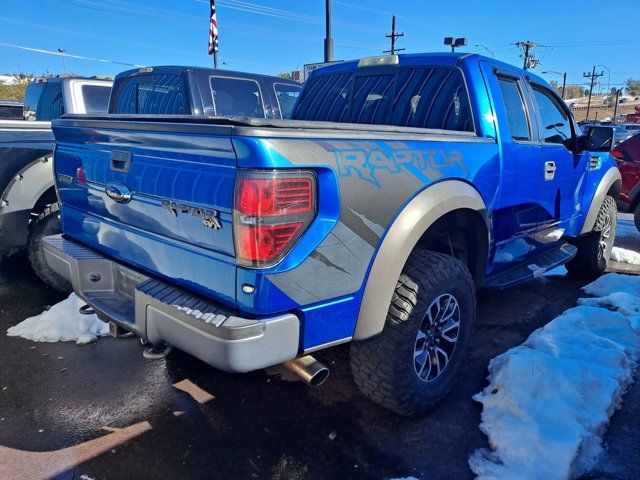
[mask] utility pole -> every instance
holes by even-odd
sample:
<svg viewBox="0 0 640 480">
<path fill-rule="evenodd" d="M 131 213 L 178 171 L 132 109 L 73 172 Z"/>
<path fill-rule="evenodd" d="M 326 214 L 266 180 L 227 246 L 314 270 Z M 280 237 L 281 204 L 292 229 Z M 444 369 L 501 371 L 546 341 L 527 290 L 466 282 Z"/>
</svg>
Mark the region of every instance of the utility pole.
<svg viewBox="0 0 640 480">
<path fill-rule="evenodd" d="M 392 55 L 400 51 L 406 50 L 404 48 L 396 49 L 395 46 L 395 42 L 396 38 L 403 37 L 405 32 L 400 33 L 396 33 L 396 17 L 394 14 L 392 17 L 392 30 L 391 34 L 386 35 L 387 38 L 390 38 L 391 46 L 390 50 L 385 51 L 382 53 L 388 53 Z"/>
<path fill-rule="evenodd" d="M 531 51 L 538 45 L 533 42 L 529 41 L 518 41 L 515 45 L 523 49 L 523 54 L 520 56 L 524 59 L 523 64 L 523 69 L 527 70 L 530 68 L 535 68 L 539 63 Z"/>
<path fill-rule="evenodd" d="M 589 90 L 587 110 L 585 120 L 589 121 L 588 120 L 590 111 L 590 107 L 593 89 L 597 79 L 598 78 L 604 75 L 604 71 L 598 74 L 595 73 L 596 66 L 594 65 L 591 73 L 583 73 L 583 77 L 590 79 L 590 86 Z"/>
<path fill-rule="evenodd" d="M 615 96 L 615 100 L 613 116 L 613 124 L 617 124 L 617 115 L 619 100 L 619 94 L 620 94 L 622 90 L 616 88 Z"/>
<path fill-rule="evenodd" d="M 326 32 L 324 42 L 324 62 L 333 62 L 333 40 L 331 34 L 331 0 L 325 0 L 326 4 L 326 16 L 325 20 L 326 26 Z"/>
</svg>

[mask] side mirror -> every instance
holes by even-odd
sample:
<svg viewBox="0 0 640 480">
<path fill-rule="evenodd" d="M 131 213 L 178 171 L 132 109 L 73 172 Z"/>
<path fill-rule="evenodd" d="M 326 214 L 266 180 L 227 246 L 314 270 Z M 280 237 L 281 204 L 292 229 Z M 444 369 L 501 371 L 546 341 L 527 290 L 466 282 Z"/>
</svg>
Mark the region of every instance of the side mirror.
<svg viewBox="0 0 640 480">
<path fill-rule="evenodd" d="M 590 127 L 586 130 L 585 135 L 580 138 L 583 149 L 593 152 L 610 152 L 614 145 L 614 128 L 606 126 L 597 126 L 595 125 Z"/>
</svg>

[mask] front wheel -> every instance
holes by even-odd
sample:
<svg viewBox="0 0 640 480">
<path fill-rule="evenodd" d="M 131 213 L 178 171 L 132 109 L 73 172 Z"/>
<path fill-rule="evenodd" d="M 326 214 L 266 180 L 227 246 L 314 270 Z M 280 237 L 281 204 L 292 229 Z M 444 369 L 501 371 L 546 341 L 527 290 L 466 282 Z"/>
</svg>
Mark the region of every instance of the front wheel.
<svg viewBox="0 0 640 480">
<path fill-rule="evenodd" d="M 593 230 L 589 233 L 575 240 L 574 245 L 578 248 L 578 252 L 574 258 L 566 264 L 567 271 L 571 274 L 589 279 L 592 279 L 602 274 L 605 270 L 611 254 L 615 240 L 617 221 L 617 210 L 616 203 L 613 197 L 606 196 L 598 214 Z"/>
<path fill-rule="evenodd" d="M 447 395 L 457 370 L 464 358 L 469 345 L 476 315 L 476 303 L 474 282 L 466 266 L 454 257 L 417 249 L 411 255 L 398 281 L 387 316 L 383 331 L 373 338 L 351 343 L 351 365 L 355 383 L 366 396 L 375 402 L 403 416 L 415 416 L 424 414 Z"/>
<path fill-rule="evenodd" d="M 635 210 L 634 215 L 634 221 L 637 229 L 640 231 L 640 205 L 639 203 Z"/>
</svg>

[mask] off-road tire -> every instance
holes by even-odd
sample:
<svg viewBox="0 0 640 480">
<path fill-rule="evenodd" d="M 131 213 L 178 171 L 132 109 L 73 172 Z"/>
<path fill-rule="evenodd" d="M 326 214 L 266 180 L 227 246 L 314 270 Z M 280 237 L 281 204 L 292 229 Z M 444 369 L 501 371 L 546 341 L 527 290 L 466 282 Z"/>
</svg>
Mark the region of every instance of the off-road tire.
<svg viewBox="0 0 640 480">
<path fill-rule="evenodd" d="M 32 268 L 39 278 L 50 287 L 58 291 L 66 293 L 73 291 L 70 283 L 52 270 L 47 264 L 44 253 L 42 239 L 47 236 L 61 233 L 59 205 L 57 203 L 46 207 L 42 213 L 33 219 L 30 225 L 28 241 L 28 257 Z"/>
<path fill-rule="evenodd" d="M 636 207 L 634 214 L 634 220 L 636 228 L 640 231 L 640 205 L 639 203 Z"/>
<path fill-rule="evenodd" d="M 383 332 L 367 340 L 352 342 L 350 354 L 353 377 L 357 386 L 372 401 L 403 416 L 418 416 L 426 413 L 445 397 L 452 385 L 456 371 L 466 356 L 476 317 L 475 285 L 469 271 L 463 263 L 451 256 L 417 249 L 412 253 L 399 278 L 387 315 Z M 417 333 L 425 317 L 427 308 L 435 299 L 444 294 L 454 295 L 460 307 L 460 325 L 457 341 L 449 361 L 438 377 L 429 382 L 419 379 L 414 364 L 414 351 Z"/>
<path fill-rule="evenodd" d="M 578 238 L 572 242 L 578 249 L 576 256 L 566 264 L 566 268 L 571 275 L 587 279 L 592 279 L 601 275 L 605 270 L 609 261 L 615 240 L 615 236 L 617 223 L 617 210 L 616 203 L 613 197 L 606 196 L 600 209 L 592 232 Z M 607 223 L 607 217 L 609 217 L 609 237 L 605 239 L 603 236 L 606 231 Z M 605 242 L 607 246 L 602 255 L 600 245 L 601 240 Z"/>
</svg>

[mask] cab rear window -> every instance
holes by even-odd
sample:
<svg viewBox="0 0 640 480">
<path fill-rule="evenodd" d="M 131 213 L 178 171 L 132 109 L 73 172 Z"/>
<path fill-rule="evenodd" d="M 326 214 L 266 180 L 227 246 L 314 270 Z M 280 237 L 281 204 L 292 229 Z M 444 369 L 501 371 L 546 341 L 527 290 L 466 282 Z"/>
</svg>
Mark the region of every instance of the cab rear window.
<svg viewBox="0 0 640 480">
<path fill-rule="evenodd" d="M 368 74 L 357 71 L 322 75 L 313 77 L 305 85 L 291 118 L 301 120 L 329 121 L 368 124 L 382 124 L 422 128 L 464 131 L 473 131 L 473 123 L 467 91 L 461 73 L 455 68 L 403 68 L 391 70 L 387 73 Z"/>
<path fill-rule="evenodd" d="M 114 101 L 111 106 L 110 113 L 127 114 L 159 114 L 174 115 L 189 114 L 188 99 L 184 82 L 181 76 L 176 74 L 161 74 L 157 75 L 142 75 L 131 77 L 116 81 L 113 90 Z"/>
<path fill-rule="evenodd" d="M 227 116 L 243 116 L 264 118 L 265 117 L 261 92 L 258 84 L 255 80 L 218 76 L 211 76 L 210 81 L 211 91 L 215 107 L 216 115 Z"/>
</svg>

